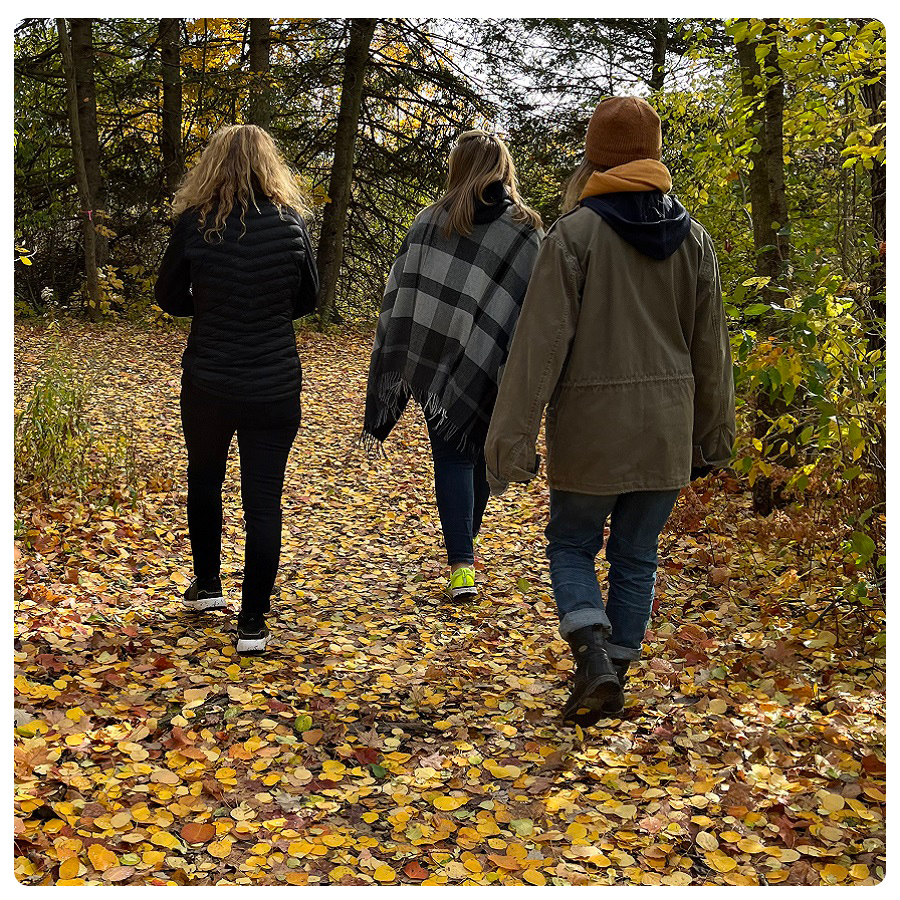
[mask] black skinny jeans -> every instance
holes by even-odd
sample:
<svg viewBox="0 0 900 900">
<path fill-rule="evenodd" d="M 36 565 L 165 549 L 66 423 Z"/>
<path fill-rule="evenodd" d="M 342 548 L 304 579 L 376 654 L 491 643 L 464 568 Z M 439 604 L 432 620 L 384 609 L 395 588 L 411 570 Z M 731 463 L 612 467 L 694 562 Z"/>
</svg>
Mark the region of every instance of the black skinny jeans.
<svg viewBox="0 0 900 900">
<path fill-rule="evenodd" d="M 188 523 L 196 578 L 200 580 L 219 576 L 223 519 L 222 490 L 231 438 L 237 433 L 240 458 L 241 490 L 246 536 L 241 615 L 245 618 L 267 613 L 279 563 L 282 524 L 281 499 L 288 455 L 300 423 L 300 395 L 285 400 L 266 402 L 231 401 L 213 396 L 185 381 L 182 385 L 181 414 L 188 455 Z"/>
</svg>

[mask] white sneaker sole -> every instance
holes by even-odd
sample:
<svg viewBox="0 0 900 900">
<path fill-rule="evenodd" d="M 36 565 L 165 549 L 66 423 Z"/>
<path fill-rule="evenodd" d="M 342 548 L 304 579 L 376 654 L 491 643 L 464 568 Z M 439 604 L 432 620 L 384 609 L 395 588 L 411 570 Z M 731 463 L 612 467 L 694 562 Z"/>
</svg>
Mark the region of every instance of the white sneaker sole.
<svg viewBox="0 0 900 900">
<path fill-rule="evenodd" d="M 182 598 L 182 602 L 184 607 L 193 611 L 199 612 L 216 609 L 222 609 L 227 607 L 227 602 L 224 596 L 197 599 L 192 601 Z"/>
<path fill-rule="evenodd" d="M 451 598 L 455 599 L 466 596 L 477 596 L 477 588 L 474 586 L 466 586 L 464 587 L 451 588 Z"/>
<path fill-rule="evenodd" d="M 272 635 L 269 635 L 264 637 L 251 639 L 239 638 L 236 644 L 236 649 L 238 653 L 260 652 L 265 650 Z"/>
</svg>

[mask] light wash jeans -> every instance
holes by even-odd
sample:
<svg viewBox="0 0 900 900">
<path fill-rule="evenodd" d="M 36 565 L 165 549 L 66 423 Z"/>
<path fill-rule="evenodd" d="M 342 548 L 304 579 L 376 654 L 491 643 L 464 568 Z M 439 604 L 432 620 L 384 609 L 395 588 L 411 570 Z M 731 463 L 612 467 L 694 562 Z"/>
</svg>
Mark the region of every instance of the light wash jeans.
<svg viewBox="0 0 900 900">
<path fill-rule="evenodd" d="M 606 634 L 606 649 L 611 659 L 639 660 L 645 631 L 651 614 L 658 557 L 658 538 L 675 504 L 679 491 L 640 491 L 608 496 L 598 496 L 550 489 L 550 522 L 545 531 L 552 586 L 560 620 L 559 632 L 565 638 L 575 629 L 596 624 L 602 626 Z M 605 608 L 595 569 L 595 558 L 603 546 L 604 526 L 610 517 L 610 536 L 606 548 L 606 558 L 609 564 L 608 596 Z"/>
</svg>

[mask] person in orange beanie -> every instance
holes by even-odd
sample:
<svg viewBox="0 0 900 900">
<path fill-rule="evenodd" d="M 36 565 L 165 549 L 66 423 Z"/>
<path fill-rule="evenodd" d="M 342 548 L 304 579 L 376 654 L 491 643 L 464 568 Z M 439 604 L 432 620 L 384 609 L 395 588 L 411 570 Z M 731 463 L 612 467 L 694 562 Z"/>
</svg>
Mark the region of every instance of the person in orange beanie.
<svg viewBox="0 0 900 900">
<path fill-rule="evenodd" d="M 491 490 L 502 491 L 511 481 L 529 481 L 538 471 L 536 440 L 545 406 L 550 502 L 547 555 L 562 635 L 571 646 L 576 666 L 572 691 L 563 709 L 564 718 L 583 726 L 622 712 L 627 669 L 638 660 L 653 604 L 658 539 L 680 491 L 695 476 L 730 462 L 735 431 L 734 385 L 716 255 L 708 233 L 671 194 L 672 177 L 661 159 L 661 125 L 656 111 L 639 97 L 612 97 L 598 104 L 587 130 L 584 160 L 568 185 L 565 214 L 550 228 L 539 252 L 505 368 L 486 443 L 485 456 Z M 605 605 L 594 567 L 607 522 L 608 591 Z"/>
</svg>

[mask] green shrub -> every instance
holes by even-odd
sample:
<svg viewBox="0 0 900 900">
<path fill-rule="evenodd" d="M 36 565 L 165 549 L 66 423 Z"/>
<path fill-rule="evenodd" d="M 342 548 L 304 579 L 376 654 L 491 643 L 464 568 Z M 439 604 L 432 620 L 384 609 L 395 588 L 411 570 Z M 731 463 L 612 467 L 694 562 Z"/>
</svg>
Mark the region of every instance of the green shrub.
<svg viewBox="0 0 900 900">
<path fill-rule="evenodd" d="M 86 414 L 86 407 L 90 392 L 89 380 L 73 372 L 57 353 L 50 358 L 44 373 L 35 385 L 30 397 L 22 408 L 16 410 L 14 422 L 16 486 L 17 494 L 24 492 L 47 498 L 67 488 L 79 493 L 89 487 L 91 471 L 89 456 L 93 437 Z"/>
<path fill-rule="evenodd" d="M 137 468 L 131 443 L 119 428 L 102 433 L 92 427 L 88 415 L 88 403 L 92 388 L 92 379 L 68 364 L 60 348 L 49 355 L 42 374 L 25 403 L 15 410 L 14 421 L 16 507 L 25 496 L 49 500 L 53 497 L 68 494 L 82 495 L 90 489 L 111 500 L 121 499 L 123 483 L 126 496 L 136 497 Z"/>
</svg>

